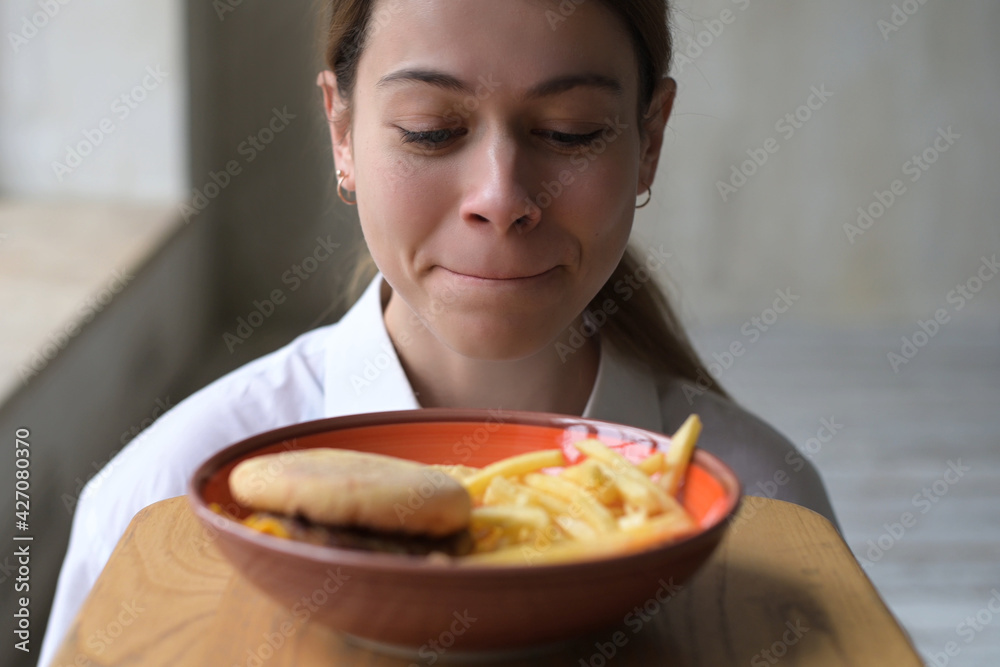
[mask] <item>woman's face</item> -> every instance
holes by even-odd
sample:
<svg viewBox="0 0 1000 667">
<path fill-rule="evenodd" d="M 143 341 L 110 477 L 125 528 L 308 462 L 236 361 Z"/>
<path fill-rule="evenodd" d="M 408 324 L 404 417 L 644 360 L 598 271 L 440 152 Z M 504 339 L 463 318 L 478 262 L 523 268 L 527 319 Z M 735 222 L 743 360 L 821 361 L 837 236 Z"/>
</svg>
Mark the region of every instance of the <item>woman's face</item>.
<svg viewBox="0 0 1000 667">
<path fill-rule="evenodd" d="M 384 0 L 375 5 L 373 32 L 360 59 L 349 136 L 337 151 L 338 165 L 350 175 L 344 187 L 356 190 L 360 220 L 368 248 L 394 291 L 387 314 L 405 312 L 410 325 L 425 325 L 437 339 L 459 354 L 478 359 L 513 360 L 532 355 L 551 343 L 572 324 L 615 269 L 629 238 L 640 177 L 641 136 L 637 126 L 638 68 L 632 44 L 617 18 L 599 2 L 575 4 L 573 13 L 562 15 L 558 3 L 527 0 Z"/>
</svg>

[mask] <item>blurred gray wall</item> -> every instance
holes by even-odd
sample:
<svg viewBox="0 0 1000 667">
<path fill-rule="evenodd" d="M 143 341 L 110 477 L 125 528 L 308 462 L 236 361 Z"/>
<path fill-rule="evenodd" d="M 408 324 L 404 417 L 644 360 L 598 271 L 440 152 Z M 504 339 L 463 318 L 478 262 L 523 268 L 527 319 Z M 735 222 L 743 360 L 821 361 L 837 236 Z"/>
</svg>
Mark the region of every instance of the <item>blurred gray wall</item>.
<svg viewBox="0 0 1000 667">
<path fill-rule="evenodd" d="M 340 225 L 338 216 L 353 214 L 333 207 L 329 192 L 333 162 L 315 77 L 320 68 L 318 14 L 323 2 L 300 0 L 279 5 L 261 2 L 205 3 L 170 0 L 136 3 L 119 0 L 70 1 L 13 0 L 0 4 L 0 29 L 6 40 L 0 51 L 0 196 L 76 199 L 134 200 L 171 203 L 183 224 L 211 227 L 214 246 L 212 266 L 220 299 L 219 323 L 232 332 L 257 308 L 278 288 L 288 297 L 244 343 L 226 346 L 220 330 L 219 344 L 234 366 L 287 338 L 288 332 L 337 318 L 329 303 L 353 242 L 360 238 L 354 224 Z M 308 272 L 301 266 L 319 244 L 318 237 L 342 250 Z"/>
<path fill-rule="evenodd" d="M 322 111 L 322 95 L 314 80 L 322 67 L 319 52 L 320 23 L 314 0 L 296 0 L 290 3 L 244 2 L 224 14 L 208 3 L 189 2 L 194 39 L 203 51 L 191 65 L 194 129 L 191 185 L 185 197 L 183 214 L 195 225 L 203 216 L 217 221 L 219 245 L 215 267 L 220 294 L 222 328 L 215 349 L 228 367 L 242 363 L 288 340 L 294 334 L 337 319 L 341 311 L 336 307 L 340 280 L 350 262 L 351 249 L 360 236 L 353 209 L 345 210 L 332 190 L 333 166 L 329 134 Z M 223 184 L 215 198 L 209 198 L 218 183 Z M 204 212 L 197 212 L 197 204 L 209 202 Z"/>
<path fill-rule="evenodd" d="M 164 201 L 179 198 L 187 184 L 187 80 L 184 35 L 184 4 L 178 0 L 147 0 L 140 3 L 124 0 L 7 0 L 0 4 L 0 31 L 4 42 L 0 52 L 0 195 L 70 198 L 75 197 Z M 65 170 L 53 166 L 60 162 Z"/>
<path fill-rule="evenodd" d="M 705 324 L 738 322 L 770 305 L 775 289 L 790 287 L 798 297 L 788 319 L 841 326 L 914 325 L 943 307 L 960 322 L 985 321 L 1000 327 L 1000 279 L 987 283 L 959 313 L 947 294 L 976 276 L 982 259 L 1000 251 L 1000 41 L 1000 4 L 987 0 L 959 2 L 766 2 L 759 0 L 684 0 L 675 5 L 675 76 L 680 88 L 651 204 L 637 216 L 638 234 L 675 252 L 669 271 L 679 285 L 689 321 Z M 896 199 L 866 230 L 857 225 L 859 207 L 879 213 L 878 191 L 885 202 Z M 956 137 L 946 151 L 935 156 L 934 143 L 948 127 Z M 933 161 L 924 172 L 912 159 L 925 153 Z M 826 101 L 814 96 L 808 109 L 813 88 L 831 93 Z M 900 196 L 890 191 L 893 180 L 900 180 Z M 736 190 L 718 188 L 720 180 Z M 844 229 L 855 224 L 860 234 Z"/>
<path fill-rule="evenodd" d="M 136 430 L 217 376 L 284 343 L 304 330 L 339 318 L 336 296 L 356 225 L 333 210 L 329 185 L 333 164 L 314 76 L 318 70 L 313 6 L 307 1 L 280 4 L 246 1 L 220 13 L 212 3 L 169 1 L 138 5 L 104 0 L 96 3 L 50 3 L 51 17 L 32 2 L 3 3 L 0 15 L 4 36 L 26 30 L 27 42 L 0 51 L 0 196 L 71 201 L 89 199 L 164 203 L 176 211 L 177 225 L 168 243 L 151 257 L 120 297 L 66 346 L 57 358 L 0 408 L 0 433 L 30 426 L 36 452 L 31 471 L 35 492 L 30 524 L 38 539 L 32 563 L 32 653 L 27 655 L 7 644 L 0 652 L 0 663 L 14 667 L 35 664 L 69 532 L 72 508 L 81 485 L 131 438 Z M 94 144 L 61 180 L 51 165 L 84 142 Z M 265 317 L 246 335 L 237 322 L 262 309 Z M 132 93 L 156 65 L 169 74 L 159 82 L 150 77 L 145 92 Z M 0 585 L 10 586 L 9 561 L 0 560 Z M 0 612 L 11 619 L 14 598 L 3 596 Z M 13 451 L 7 451 L 0 468 L 13 471 Z M 241 335 L 240 344 L 226 344 L 225 334 Z M 268 307 L 276 290 L 282 290 L 282 303 Z M 14 510 L 12 497 L 0 501 L 0 509 Z M 38 24 L 36 33 L 24 27 L 24 20 Z M 0 531 L 9 544 L 10 525 Z"/>
</svg>

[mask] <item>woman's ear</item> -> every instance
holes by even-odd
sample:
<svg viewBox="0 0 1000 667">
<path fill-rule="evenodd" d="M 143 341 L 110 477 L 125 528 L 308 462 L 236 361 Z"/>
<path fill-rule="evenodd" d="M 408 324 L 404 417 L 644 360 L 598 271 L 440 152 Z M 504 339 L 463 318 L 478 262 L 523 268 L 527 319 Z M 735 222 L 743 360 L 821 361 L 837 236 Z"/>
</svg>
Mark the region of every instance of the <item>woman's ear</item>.
<svg viewBox="0 0 1000 667">
<path fill-rule="evenodd" d="M 329 70 L 319 72 L 316 83 L 323 91 L 324 110 L 331 136 L 332 148 L 335 161 L 335 169 L 341 170 L 346 174 L 343 183 L 345 189 L 349 191 L 356 189 L 354 180 L 355 176 L 350 131 L 351 124 L 349 116 L 344 113 L 346 107 L 338 91 L 335 74 Z"/>
<path fill-rule="evenodd" d="M 652 185 L 661 152 L 666 125 L 671 113 L 676 93 L 676 81 L 669 77 L 664 77 L 654 91 L 649 109 L 643 120 L 644 137 L 641 146 L 639 177 L 639 183 L 636 195 L 640 195 Z"/>
</svg>

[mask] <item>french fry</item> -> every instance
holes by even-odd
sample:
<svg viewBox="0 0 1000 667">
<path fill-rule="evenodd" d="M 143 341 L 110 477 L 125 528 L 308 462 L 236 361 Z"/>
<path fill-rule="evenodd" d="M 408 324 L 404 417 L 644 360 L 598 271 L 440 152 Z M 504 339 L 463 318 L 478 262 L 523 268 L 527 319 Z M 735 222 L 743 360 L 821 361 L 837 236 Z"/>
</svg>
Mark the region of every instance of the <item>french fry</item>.
<svg viewBox="0 0 1000 667">
<path fill-rule="evenodd" d="M 665 454 L 661 451 L 657 451 L 636 465 L 642 472 L 649 476 L 651 476 L 658 472 L 662 472 L 664 468 Z"/>
<path fill-rule="evenodd" d="M 513 482 L 512 484 L 517 491 L 519 496 L 526 498 L 528 503 L 540 507 L 548 512 L 552 515 L 570 515 L 569 503 L 558 497 L 548 492 L 526 486 L 519 482 Z"/>
<path fill-rule="evenodd" d="M 664 513 L 671 514 L 676 514 L 687 515 L 687 512 L 679 501 L 673 496 L 667 494 L 666 499 L 667 499 Z"/>
<path fill-rule="evenodd" d="M 651 514 L 661 511 L 669 511 L 673 506 L 664 490 L 652 482 L 650 478 L 620 454 L 609 448 L 603 443 L 594 439 L 587 439 L 572 443 L 580 452 L 589 457 L 596 459 L 611 471 L 613 480 L 621 492 L 627 503 L 649 508 Z"/>
<path fill-rule="evenodd" d="M 615 530 L 617 526 L 615 519 L 609 510 L 587 491 L 570 482 L 551 475 L 533 473 L 524 476 L 524 483 L 528 486 L 560 498 L 568 503 L 568 510 L 573 513 L 573 507 L 579 507 L 580 518 L 600 534 Z"/>
<path fill-rule="evenodd" d="M 663 514 L 652 518 L 641 524 L 624 528 L 619 534 L 626 536 L 626 544 L 629 549 L 639 549 L 690 533 L 697 529 L 697 525 L 685 511 Z"/>
<path fill-rule="evenodd" d="M 560 477 L 577 484 L 588 491 L 602 503 L 606 506 L 611 506 L 621 501 L 621 496 L 611 478 L 602 472 L 600 463 L 592 459 L 587 459 L 581 463 L 567 467 L 560 473 Z"/>
<path fill-rule="evenodd" d="M 269 516 L 263 516 L 257 513 L 255 513 L 243 520 L 243 524 L 262 533 L 268 534 L 288 539 L 292 536 L 283 524 L 277 518 Z"/>
<path fill-rule="evenodd" d="M 631 530 L 607 534 L 593 541 L 576 541 L 556 542 L 542 546 L 530 544 L 512 545 L 494 552 L 474 554 L 463 559 L 463 564 L 484 565 L 543 565 L 610 557 L 663 542 L 669 539 L 682 537 L 696 529 L 696 525 L 685 515 L 668 514 L 659 516 Z"/>
<path fill-rule="evenodd" d="M 603 536 L 598 540 L 591 542 L 579 540 L 552 543 L 543 547 L 533 546 L 533 558 L 528 559 L 547 563 L 581 559 L 588 557 L 602 557 L 640 548 L 670 539 L 680 537 L 697 529 L 696 525 L 687 515 L 665 514 L 624 529 L 616 533 Z M 477 562 L 500 561 L 516 564 L 526 556 L 517 548 L 508 548 L 505 554 L 496 554 L 496 557 L 477 558 Z"/>
<path fill-rule="evenodd" d="M 498 461 L 485 467 L 478 472 L 466 478 L 463 482 L 470 495 L 474 498 L 481 497 L 493 478 L 499 476 L 511 478 L 516 477 L 548 467 L 557 467 L 567 465 L 562 450 L 554 449 L 530 452 Z"/>
<path fill-rule="evenodd" d="M 526 506 L 484 506 L 473 508 L 471 517 L 472 525 L 492 525 L 506 528 L 519 527 L 526 527 L 541 530 L 550 524 L 550 516 L 546 511 L 538 507 Z"/>
<path fill-rule="evenodd" d="M 512 566 L 539 565 L 578 561 L 612 556 L 626 550 L 630 537 L 622 533 L 616 533 L 591 541 L 573 541 L 555 542 L 542 548 L 529 544 L 512 545 L 497 551 L 473 554 L 462 559 L 460 563 L 466 565 L 508 565 Z"/>
<path fill-rule="evenodd" d="M 517 488 L 511 481 L 504 477 L 500 476 L 496 476 L 490 482 L 483 495 L 483 505 L 523 505 L 527 503 L 527 499 L 523 495 L 519 497 Z"/>
<path fill-rule="evenodd" d="M 553 516 L 553 520 L 566 534 L 570 538 L 577 541 L 590 542 L 595 540 L 598 535 L 597 531 L 590 525 L 584 521 L 568 514 L 561 514 Z"/>
<path fill-rule="evenodd" d="M 692 453 L 702 429 L 702 424 L 698 415 L 692 413 L 671 438 L 671 445 L 666 454 L 666 469 L 659 481 L 660 487 L 671 496 L 676 496 L 681 482 L 685 477 Z"/>
<path fill-rule="evenodd" d="M 615 485 L 623 499 L 626 506 L 640 509 L 648 515 L 656 514 L 664 510 L 667 502 L 664 497 L 659 497 L 650 489 L 648 484 L 629 476 L 622 474 L 617 474 L 602 463 L 602 468 Z"/>
<path fill-rule="evenodd" d="M 640 508 L 629 507 L 623 515 L 617 519 L 617 524 L 620 530 L 627 530 L 641 525 L 647 522 L 649 517 L 646 511 Z"/>
<path fill-rule="evenodd" d="M 510 488 L 504 490 L 504 494 L 513 494 L 516 503 L 523 501 L 548 513 L 549 517 L 569 538 L 586 540 L 595 538 L 596 531 L 584 521 L 573 516 L 572 510 L 569 502 L 547 491 L 526 486 L 522 483 L 506 481 Z"/>
<path fill-rule="evenodd" d="M 679 538 L 697 529 L 697 524 L 668 489 L 679 483 L 686 471 L 701 426 L 697 416 L 692 416 L 676 434 L 670 451 L 656 451 L 637 465 L 595 438 L 574 443 L 584 459 L 568 467 L 561 450 L 548 450 L 512 457 L 461 477 L 474 500 L 472 530 L 476 546 L 472 555 L 463 558 L 462 563 L 502 565 L 546 564 L 606 557 Z M 542 468 L 564 468 L 556 474 L 541 473 Z"/>
<path fill-rule="evenodd" d="M 506 531 L 499 527 L 494 526 L 473 531 L 474 543 L 474 553 L 487 553 L 497 551 L 506 548 L 505 539 L 506 535 Z"/>
</svg>

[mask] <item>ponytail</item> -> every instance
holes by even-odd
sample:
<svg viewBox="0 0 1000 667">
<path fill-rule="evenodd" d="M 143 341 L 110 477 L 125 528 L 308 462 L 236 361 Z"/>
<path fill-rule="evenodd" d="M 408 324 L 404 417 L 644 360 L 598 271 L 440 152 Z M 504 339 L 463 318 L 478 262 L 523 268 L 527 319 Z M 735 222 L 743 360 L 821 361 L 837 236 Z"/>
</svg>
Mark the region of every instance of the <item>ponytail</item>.
<svg viewBox="0 0 1000 667">
<path fill-rule="evenodd" d="M 601 328 L 602 333 L 614 346 L 639 363 L 648 367 L 658 374 L 669 375 L 704 386 L 720 395 L 728 398 L 727 394 L 708 372 L 690 342 L 679 319 L 662 289 L 651 277 L 645 281 L 634 279 L 648 270 L 629 246 L 624 254 L 613 274 L 590 303 L 589 310 L 594 311 L 602 308 L 609 298 L 619 307 Z M 621 288 L 628 285 L 628 291 Z"/>
</svg>

